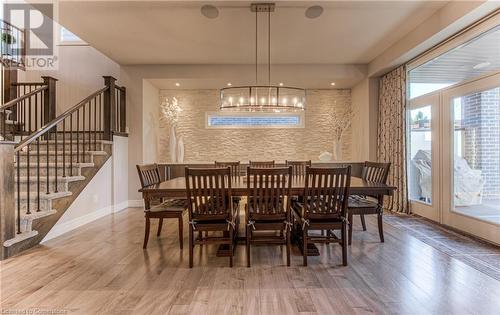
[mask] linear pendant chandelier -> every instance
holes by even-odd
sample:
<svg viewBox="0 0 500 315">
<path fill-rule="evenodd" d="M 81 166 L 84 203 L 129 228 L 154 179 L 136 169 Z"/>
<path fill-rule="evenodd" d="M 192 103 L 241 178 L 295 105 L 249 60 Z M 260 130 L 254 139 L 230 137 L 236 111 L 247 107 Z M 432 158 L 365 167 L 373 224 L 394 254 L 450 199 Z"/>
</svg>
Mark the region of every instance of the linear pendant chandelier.
<svg viewBox="0 0 500 315">
<path fill-rule="evenodd" d="M 270 53 L 271 49 L 271 12 L 274 12 L 275 7 L 275 3 L 256 3 L 251 5 L 251 12 L 255 12 L 255 85 L 228 87 L 220 89 L 220 110 L 245 111 L 265 111 L 270 112 L 293 111 L 303 111 L 306 107 L 306 90 L 302 88 L 277 85 L 271 85 L 271 65 L 270 61 L 271 57 Z M 259 84 L 258 79 L 258 13 L 267 13 L 268 17 L 268 64 L 267 62 L 268 80 L 267 85 Z"/>
</svg>

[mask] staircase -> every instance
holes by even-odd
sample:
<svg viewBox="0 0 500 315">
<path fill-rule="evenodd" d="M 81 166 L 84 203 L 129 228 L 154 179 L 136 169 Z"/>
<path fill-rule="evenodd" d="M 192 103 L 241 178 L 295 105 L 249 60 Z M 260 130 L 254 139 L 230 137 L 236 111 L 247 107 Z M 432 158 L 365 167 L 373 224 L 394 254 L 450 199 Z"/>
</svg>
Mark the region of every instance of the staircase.
<svg viewBox="0 0 500 315">
<path fill-rule="evenodd" d="M 46 108 L 51 105 L 50 84 L 45 84 L 26 93 L 0 107 L 1 135 L 4 141 L 17 141 L 12 158 L 14 163 L 13 186 L 14 203 L 12 211 L 16 215 L 6 216 L 13 219 L 11 223 L 15 225 L 11 237 L 4 237 L 3 246 L 3 257 L 9 257 L 36 245 L 41 241 L 110 157 L 112 152 L 112 132 L 125 132 L 125 89 L 115 85 L 115 78 L 105 76 L 105 86 L 57 117 Z M 28 100 L 33 97 L 45 99 L 34 107 L 34 102 Z M 35 108 L 27 108 L 27 103 Z M 54 117 L 47 121 L 46 117 Z M 34 114 L 38 109 L 40 114 Z M 53 103 L 55 109 L 55 97 Z"/>
</svg>

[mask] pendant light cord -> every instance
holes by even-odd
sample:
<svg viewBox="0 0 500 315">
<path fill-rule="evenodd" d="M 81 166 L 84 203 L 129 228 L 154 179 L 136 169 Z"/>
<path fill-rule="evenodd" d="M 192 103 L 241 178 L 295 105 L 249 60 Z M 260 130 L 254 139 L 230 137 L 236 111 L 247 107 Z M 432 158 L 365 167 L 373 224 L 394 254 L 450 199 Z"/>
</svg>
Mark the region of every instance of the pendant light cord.
<svg viewBox="0 0 500 315">
<path fill-rule="evenodd" d="M 270 55 L 271 49 L 271 10 L 268 10 L 268 85 L 271 85 L 271 59 Z"/>
<path fill-rule="evenodd" d="M 256 86 L 258 83 L 258 13 L 256 9 L 255 18 L 255 80 Z"/>
</svg>

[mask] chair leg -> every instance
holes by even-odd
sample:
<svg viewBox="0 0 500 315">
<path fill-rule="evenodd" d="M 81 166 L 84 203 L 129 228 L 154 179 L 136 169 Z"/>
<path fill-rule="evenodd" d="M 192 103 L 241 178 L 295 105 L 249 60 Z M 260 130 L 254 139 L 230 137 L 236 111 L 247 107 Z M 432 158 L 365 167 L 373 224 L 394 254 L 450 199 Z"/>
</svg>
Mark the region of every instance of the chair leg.
<svg viewBox="0 0 500 315">
<path fill-rule="evenodd" d="M 383 227 L 382 213 L 380 213 L 376 216 L 378 216 L 378 227 L 380 240 L 382 243 L 384 242 Z"/>
<path fill-rule="evenodd" d="M 183 248 L 183 220 L 182 215 L 180 215 L 178 220 L 179 240 L 180 249 L 182 250 Z"/>
<path fill-rule="evenodd" d="M 247 267 L 250 267 L 250 242 L 251 234 L 249 226 L 247 224 L 246 229 L 246 253 L 247 263 Z"/>
<path fill-rule="evenodd" d="M 304 227 L 303 232 L 303 265 L 306 266 L 307 266 L 307 262 L 308 244 L 308 239 L 307 241 L 308 235 L 307 237 L 308 233 L 307 228 Z"/>
<path fill-rule="evenodd" d="M 290 266 L 290 262 L 291 246 L 291 233 L 290 229 L 287 229 L 285 233 L 286 233 L 286 242 L 287 242 L 286 246 L 287 264 L 288 268 Z"/>
<path fill-rule="evenodd" d="M 343 222 L 342 227 L 342 232 L 341 230 L 342 236 L 342 262 L 343 266 L 347 266 L 347 223 L 345 222 Z"/>
<path fill-rule="evenodd" d="M 348 223 L 349 221 L 348 228 L 348 245 L 351 245 L 352 243 L 353 224 L 353 217 L 352 213 L 349 213 L 348 216 Z"/>
<path fill-rule="evenodd" d="M 361 214 L 360 217 L 362 225 L 363 231 L 364 231 L 368 230 L 366 228 L 365 218 L 363 214 Z"/>
<path fill-rule="evenodd" d="M 192 225 L 190 225 L 189 228 L 189 268 L 192 268 L 193 266 L 193 253 L 194 243 L 193 245 L 194 239 L 194 233 Z"/>
<path fill-rule="evenodd" d="M 163 218 L 160 218 L 159 221 L 158 229 L 157 233 L 157 237 L 159 237 L 161 233 L 163 222 Z"/>
<path fill-rule="evenodd" d="M 145 228 L 145 234 L 143 246 L 143 249 L 146 249 L 148 242 L 150 230 L 150 218 L 148 217 L 146 217 Z"/>
</svg>

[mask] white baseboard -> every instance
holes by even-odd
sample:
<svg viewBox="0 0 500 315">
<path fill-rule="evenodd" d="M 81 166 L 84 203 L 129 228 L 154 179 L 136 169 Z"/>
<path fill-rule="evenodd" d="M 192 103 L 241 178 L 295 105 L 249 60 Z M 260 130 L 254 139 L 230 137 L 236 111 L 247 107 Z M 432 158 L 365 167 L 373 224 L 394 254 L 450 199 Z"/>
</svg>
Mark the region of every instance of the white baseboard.
<svg viewBox="0 0 500 315">
<path fill-rule="evenodd" d="M 140 200 L 128 200 L 128 207 L 142 207 L 140 208 L 144 207 L 144 203 L 142 199 L 138 199 Z"/>
<path fill-rule="evenodd" d="M 71 231 L 79 227 L 89 223 L 107 215 L 113 213 L 113 206 L 108 206 L 101 209 L 92 212 L 69 221 L 55 225 L 44 238 L 41 242 L 42 243 L 66 233 Z"/>
<path fill-rule="evenodd" d="M 64 234 L 84 225 L 92 222 L 98 219 L 107 215 L 119 212 L 126 209 L 130 207 L 139 207 L 143 208 L 144 204 L 142 199 L 138 200 L 127 200 L 118 204 L 110 206 L 105 207 L 74 219 L 67 222 L 55 225 L 49 232 L 41 242 L 42 243 Z"/>
<path fill-rule="evenodd" d="M 116 213 L 126 209 L 129 207 L 129 201 L 127 200 L 113 206 L 113 213 Z"/>
</svg>

